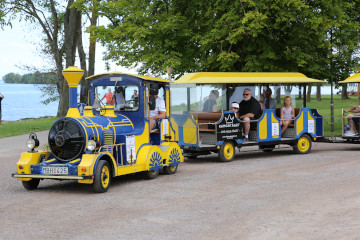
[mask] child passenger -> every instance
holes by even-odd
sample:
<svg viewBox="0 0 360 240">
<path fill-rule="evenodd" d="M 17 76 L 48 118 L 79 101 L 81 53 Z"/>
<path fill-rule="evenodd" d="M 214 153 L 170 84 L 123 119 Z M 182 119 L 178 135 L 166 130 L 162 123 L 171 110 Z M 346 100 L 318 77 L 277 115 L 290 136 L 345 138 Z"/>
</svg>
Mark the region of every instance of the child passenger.
<svg viewBox="0 0 360 240">
<path fill-rule="evenodd" d="M 232 102 L 231 106 L 230 107 L 230 111 L 233 111 L 235 113 L 236 117 L 239 117 L 239 112 L 238 114 L 239 108 L 239 104 L 236 102 Z"/>
<path fill-rule="evenodd" d="M 284 99 L 283 103 L 283 107 L 282 107 L 280 112 L 281 124 L 281 134 L 285 131 L 290 123 L 292 123 L 295 116 L 295 112 L 291 102 L 291 98 L 290 96 L 286 96 Z"/>
</svg>

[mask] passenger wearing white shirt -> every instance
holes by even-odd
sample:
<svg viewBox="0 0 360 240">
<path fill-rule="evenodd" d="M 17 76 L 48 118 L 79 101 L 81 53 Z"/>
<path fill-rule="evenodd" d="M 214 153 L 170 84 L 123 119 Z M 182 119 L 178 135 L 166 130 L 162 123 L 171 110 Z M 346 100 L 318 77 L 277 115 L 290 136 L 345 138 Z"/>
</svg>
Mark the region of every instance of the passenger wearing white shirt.
<svg viewBox="0 0 360 240">
<path fill-rule="evenodd" d="M 155 84 L 151 84 L 150 91 L 150 96 L 154 96 L 154 97 L 156 101 L 155 108 L 154 110 L 150 110 L 150 129 L 152 130 L 155 126 L 156 122 L 160 119 L 164 119 L 166 115 L 165 101 L 161 98 L 159 97 L 158 96 L 159 87 Z"/>
</svg>

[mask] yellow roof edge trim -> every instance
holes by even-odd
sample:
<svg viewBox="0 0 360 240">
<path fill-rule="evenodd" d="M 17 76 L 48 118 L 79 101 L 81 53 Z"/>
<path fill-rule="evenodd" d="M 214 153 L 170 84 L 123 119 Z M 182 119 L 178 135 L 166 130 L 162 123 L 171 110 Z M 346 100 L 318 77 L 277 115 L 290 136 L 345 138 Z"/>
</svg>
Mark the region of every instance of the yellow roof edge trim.
<svg viewBox="0 0 360 240">
<path fill-rule="evenodd" d="M 360 81 L 360 73 L 356 73 L 358 74 L 355 74 L 347 78 L 346 80 L 340 81 L 337 83 L 359 83 Z"/>
<path fill-rule="evenodd" d="M 113 76 L 119 75 L 132 76 L 145 80 L 155 81 L 159 82 L 163 82 L 172 83 L 172 81 L 160 78 L 144 76 L 135 74 L 124 73 L 118 72 L 109 72 L 107 73 L 103 73 L 90 76 L 86 78 L 86 80 L 91 81 L 100 77 Z"/>
<path fill-rule="evenodd" d="M 181 77 L 175 81 L 175 84 L 214 84 L 216 83 L 223 84 L 227 83 L 232 84 L 240 83 L 249 84 L 259 84 L 270 83 L 268 84 L 277 83 L 288 83 L 292 84 L 299 83 L 328 83 L 323 80 L 319 80 L 306 77 L 303 73 L 279 72 L 199 72 L 197 73 L 192 73 L 186 74 Z"/>
</svg>

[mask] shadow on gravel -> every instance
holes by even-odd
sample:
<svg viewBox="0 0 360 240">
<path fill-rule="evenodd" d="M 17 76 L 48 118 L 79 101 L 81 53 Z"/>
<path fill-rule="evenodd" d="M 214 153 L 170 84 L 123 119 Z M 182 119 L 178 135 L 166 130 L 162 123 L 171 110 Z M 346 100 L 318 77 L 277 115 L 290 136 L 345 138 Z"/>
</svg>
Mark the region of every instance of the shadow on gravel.
<svg viewBox="0 0 360 240">
<path fill-rule="evenodd" d="M 286 148 L 275 149 L 271 152 L 264 152 L 260 150 L 242 151 L 236 151 L 235 157 L 233 161 L 233 162 L 240 161 L 244 161 L 257 159 L 270 158 L 268 159 L 275 158 L 281 156 L 289 155 L 290 156 L 295 154 L 297 155 L 298 154 L 294 152 L 292 148 L 288 148 L 284 147 Z M 220 163 L 225 164 L 228 162 L 220 162 L 218 158 L 217 154 L 213 154 L 209 155 L 199 156 L 195 159 L 190 159 L 185 157 L 185 163 L 188 164 L 215 163 Z M 317 152 L 322 150 L 311 150 L 311 152 L 307 154 L 303 155 L 305 156 L 309 154 L 313 151 Z"/>
<path fill-rule="evenodd" d="M 64 181 L 60 181 L 44 180 L 40 182 L 39 187 L 35 190 L 29 192 L 46 192 L 50 193 L 54 192 L 59 193 L 59 192 L 63 193 L 74 194 L 74 193 L 79 194 L 95 194 L 92 188 L 92 184 L 81 184 L 76 181 L 70 180 Z M 109 189 L 122 187 L 124 185 L 130 184 L 130 183 L 144 180 L 143 173 L 136 173 L 112 178 L 110 187 Z M 25 191 L 29 191 L 24 189 L 23 189 Z"/>
</svg>

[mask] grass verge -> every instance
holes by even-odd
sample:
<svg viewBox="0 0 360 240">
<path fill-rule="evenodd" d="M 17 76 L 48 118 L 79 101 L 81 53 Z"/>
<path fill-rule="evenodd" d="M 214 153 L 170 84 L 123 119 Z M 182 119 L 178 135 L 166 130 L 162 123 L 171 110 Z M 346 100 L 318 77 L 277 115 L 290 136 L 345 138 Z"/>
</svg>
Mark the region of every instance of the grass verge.
<svg viewBox="0 0 360 240">
<path fill-rule="evenodd" d="M 49 130 L 51 126 L 55 121 L 58 117 L 46 117 L 48 118 L 43 118 L 27 120 L 23 120 L 12 122 L 2 122 L 0 125 L 0 138 L 25 134 L 35 132 L 47 130 Z"/>
</svg>

